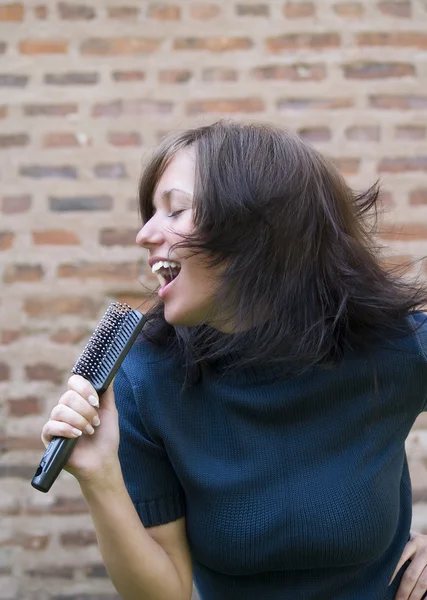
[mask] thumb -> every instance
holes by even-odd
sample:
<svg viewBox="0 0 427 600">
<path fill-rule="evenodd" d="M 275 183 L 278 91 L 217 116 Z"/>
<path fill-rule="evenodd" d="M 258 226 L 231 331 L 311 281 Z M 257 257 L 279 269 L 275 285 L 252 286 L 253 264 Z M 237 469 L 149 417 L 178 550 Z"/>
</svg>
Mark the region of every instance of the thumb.
<svg viewBox="0 0 427 600">
<path fill-rule="evenodd" d="M 390 585 L 401 568 L 405 563 L 408 560 L 416 553 L 417 548 L 416 544 L 413 540 L 409 540 L 404 548 L 404 550 L 394 572 L 389 584 Z"/>
</svg>

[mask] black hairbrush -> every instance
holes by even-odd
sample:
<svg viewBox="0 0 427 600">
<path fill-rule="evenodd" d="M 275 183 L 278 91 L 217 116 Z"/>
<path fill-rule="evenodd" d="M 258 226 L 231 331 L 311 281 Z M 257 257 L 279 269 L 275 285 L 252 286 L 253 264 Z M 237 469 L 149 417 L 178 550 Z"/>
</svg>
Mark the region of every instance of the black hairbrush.
<svg viewBox="0 0 427 600">
<path fill-rule="evenodd" d="M 106 391 L 125 357 L 146 321 L 146 316 L 123 303 L 113 302 L 108 308 L 89 340 L 71 372 L 82 376 L 92 384 L 99 396 Z M 55 481 L 70 455 L 79 438 L 72 438 L 54 437 L 47 448 L 31 482 L 32 486 L 42 492 L 47 492 Z"/>
</svg>

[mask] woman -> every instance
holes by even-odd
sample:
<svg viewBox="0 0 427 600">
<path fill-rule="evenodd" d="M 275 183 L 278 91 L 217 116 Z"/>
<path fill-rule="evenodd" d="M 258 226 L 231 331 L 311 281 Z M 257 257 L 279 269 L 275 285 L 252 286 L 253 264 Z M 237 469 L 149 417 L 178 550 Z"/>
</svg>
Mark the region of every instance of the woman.
<svg viewBox="0 0 427 600">
<path fill-rule="evenodd" d="M 427 392 L 427 325 L 419 307 L 426 305 L 426 293 L 387 272 L 379 263 L 364 215 L 379 196 L 376 186 L 359 196 L 352 193 L 333 165 L 300 139 L 273 127 L 221 122 L 166 138 L 147 165 L 140 184 L 140 207 L 144 224 L 135 241 L 149 252 L 149 263 L 162 284 L 141 339 L 132 348 L 114 382 L 118 421 L 111 389 L 103 396 L 101 409 L 91 384 L 75 375 L 42 431 L 45 445 L 54 436 L 72 437 L 87 433 L 74 450 L 67 469 L 77 477 L 92 514 L 100 549 L 111 579 L 124 600 L 190 600 L 193 575 L 202 600 L 403 600 L 419 600 L 427 589 L 425 540 L 416 533 L 410 542 L 411 490 L 404 443 L 416 417 L 425 407 Z"/>
</svg>

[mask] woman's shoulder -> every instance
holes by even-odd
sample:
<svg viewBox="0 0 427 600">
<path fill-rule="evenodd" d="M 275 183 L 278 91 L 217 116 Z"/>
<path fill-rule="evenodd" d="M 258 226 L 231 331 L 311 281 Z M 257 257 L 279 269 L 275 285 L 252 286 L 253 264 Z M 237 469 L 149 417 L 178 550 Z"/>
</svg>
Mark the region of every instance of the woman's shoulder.
<svg viewBox="0 0 427 600">
<path fill-rule="evenodd" d="M 411 328 L 411 331 L 417 345 L 417 347 L 423 357 L 423 358 L 427 360 L 427 314 L 423 312 L 418 312 L 410 315 L 407 320 Z"/>
<path fill-rule="evenodd" d="M 157 375 L 159 371 L 165 371 L 166 365 L 174 360 L 167 348 L 151 341 L 144 335 L 140 335 L 131 347 L 122 364 L 121 369 L 126 375 L 133 385 L 137 385 L 139 380 L 149 378 Z"/>
</svg>

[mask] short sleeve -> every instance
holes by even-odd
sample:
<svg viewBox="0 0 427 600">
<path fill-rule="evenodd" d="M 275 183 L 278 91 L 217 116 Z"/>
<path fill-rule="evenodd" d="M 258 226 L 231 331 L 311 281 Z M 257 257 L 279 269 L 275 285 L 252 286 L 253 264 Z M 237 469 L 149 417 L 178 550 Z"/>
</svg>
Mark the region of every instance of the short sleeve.
<svg viewBox="0 0 427 600">
<path fill-rule="evenodd" d="M 164 449 L 150 440 L 140 416 L 135 393 L 122 365 L 117 374 L 114 381 L 115 400 L 119 416 L 120 439 L 119 450 L 119 458 L 126 487 L 141 520 L 145 527 L 149 527 L 163 524 L 177 520 L 185 514 L 185 500 L 184 493 Z"/>
</svg>

